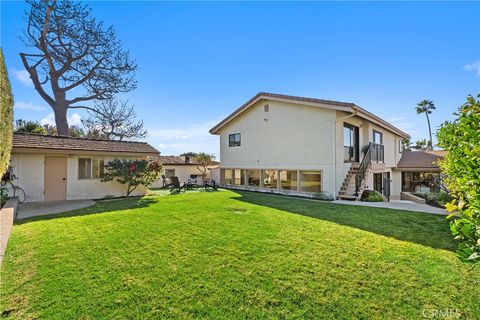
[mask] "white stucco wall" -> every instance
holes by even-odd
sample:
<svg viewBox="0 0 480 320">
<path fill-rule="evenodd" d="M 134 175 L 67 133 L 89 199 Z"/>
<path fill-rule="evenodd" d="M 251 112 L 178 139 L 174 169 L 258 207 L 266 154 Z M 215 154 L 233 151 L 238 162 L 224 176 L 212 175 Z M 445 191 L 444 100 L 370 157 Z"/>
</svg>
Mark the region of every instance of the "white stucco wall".
<svg viewBox="0 0 480 320">
<path fill-rule="evenodd" d="M 10 163 L 13 168 L 13 173 L 18 179 L 14 180 L 13 183 L 24 189 L 27 197 L 26 201 L 30 202 L 43 201 L 44 199 L 44 155 L 40 154 L 26 154 L 12 153 Z"/>
<path fill-rule="evenodd" d="M 197 184 L 203 184 L 201 175 L 202 175 L 201 171 L 197 169 L 197 165 L 163 165 L 163 170 L 165 175 L 165 170 L 170 169 L 175 169 L 175 176 L 177 176 L 180 182 L 187 182 L 191 175 L 197 175 Z M 152 188 L 161 188 L 163 185 L 163 181 L 161 177 L 158 181 L 149 186 Z M 207 169 L 207 178 L 209 178 L 211 173 Z"/>
<path fill-rule="evenodd" d="M 99 199 L 107 197 L 117 197 L 126 196 L 127 186 L 114 181 L 110 182 L 101 182 L 101 179 L 78 179 L 78 159 L 91 157 L 96 158 L 103 158 L 105 163 L 115 158 L 113 157 L 104 157 L 96 155 L 83 155 L 79 156 L 73 155 L 69 155 L 67 161 L 67 200 L 82 199 Z M 133 196 L 144 195 L 146 191 L 145 186 L 139 186 L 130 194 Z M 126 159 L 138 159 L 135 157 L 127 157 L 123 156 L 117 158 Z"/>
<path fill-rule="evenodd" d="M 90 155 L 80 155 L 82 156 L 72 155 L 65 155 L 67 159 L 67 200 L 82 199 L 98 199 L 108 197 L 118 197 L 126 195 L 126 186 L 116 182 L 101 182 L 100 179 L 78 179 L 78 157 L 86 158 L 90 157 L 103 158 L 105 163 L 115 157 L 110 156 Z M 14 183 L 24 189 L 27 197 L 27 202 L 44 201 L 44 174 L 45 154 L 12 153 L 11 162 L 15 176 L 18 178 Z M 146 191 L 146 187 L 140 186 L 130 195 L 143 195 Z M 128 157 L 122 156 L 117 158 L 130 159 L 138 159 L 138 157 Z"/>
<path fill-rule="evenodd" d="M 247 111 L 221 129 L 220 138 L 221 168 L 256 169 L 314 170 L 319 170 L 323 171 L 322 182 L 323 191 L 335 192 L 334 175 L 334 130 L 336 111 L 333 110 L 275 101 L 259 101 Z M 229 147 L 229 134 L 241 133 L 241 147 Z M 264 104 L 269 104 L 269 112 L 264 112 Z"/>
<path fill-rule="evenodd" d="M 360 150 L 359 161 L 363 159 L 362 147 L 373 141 L 373 129 L 382 133 L 385 155 L 384 163 L 375 165 L 374 172 L 391 172 L 391 168 L 396 166 L 401 156 L 398 146 L 401 137 L 367 120 L 351 114 L 334 110 L 269 100 L 263 100 L 258 102 L 225 126 L 220 131 L 221 169 L 275 169 L 298 170 L 322 170 L 322 190 L 337 194 L 351 165 L 344 162 L 343 127 L 345 122 L 359 127 L 359 144 Z M 241 133 L 241 147 L 229 147 L 229 134 Z M 366 184 L 373 187 L 372 170 L 367 177 Z M 263 107 L 269 104 L 269 112 L 265 112 Z M 391 174 L 392 180 L 398 177 Z M 392 192 L 397 190 L 392 187 Z"/>
</svg>

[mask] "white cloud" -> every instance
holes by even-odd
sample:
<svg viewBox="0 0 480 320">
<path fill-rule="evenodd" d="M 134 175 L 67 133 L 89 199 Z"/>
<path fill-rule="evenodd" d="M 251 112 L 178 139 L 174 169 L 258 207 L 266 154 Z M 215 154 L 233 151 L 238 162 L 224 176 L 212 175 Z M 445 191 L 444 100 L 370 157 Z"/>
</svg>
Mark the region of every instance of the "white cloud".
<svg viewBox="0 0 480 320">
<path fill-rule="evenodd" d="M 163 155 L 168 155 L 172 154 L 177 155 L 187 151 L 200 152 L 205 152 L 214 154 L 218 157 L 219 145 L 218 136 L 214 136 L 209 133 L 209 130 L 219 121 L 207 121 L 209 122 L 195 123 L 176 128 L 148 129 L 149 135 L 147 139 L 154 146 L 158 148 Z"/>
<path fill-rule="evenodd" d="M 468 71 L 473 71 L 476 76 L 480 77 L 480 60 L 477 61 L 472 63 L 464 65 L 463 68 Z"/>
<path fill-rule="evenodd" d="M 12 74 L 14 78 L 24 85 L 27 86 L 33 87 L 33 84 L 29 74 L 26 70 L 20 70 L 12 69 Z"/>
<path fill-rule="evenodd" d="M 45 111 L 46 109 L 46 107 L 42 106 L 29 102 L 25 102 L 19 101 L 14 104 L 14 108 L 23 110 L 38 111 Z"/>
<path fill-rule="evenodd" d="M 68 124 L 71 125 L 81 125 L 81 116 L 76 113 L 75 113 L 70 116 L 67 116 Z M 40 120 L 40 123 L 43 125 L 47 124 L 51 125 L 55 125 L 55 118 L 54 113 L 50 113 L 45 117 Z"/>
<path fill-rule="evenodd" d="M 388 118 L 385 120 L 401 130 L 411 135 L 416 132 L 416 131 L 413 124 L 410 119 L 404 116 L 393 116 Z"/>
</svg>

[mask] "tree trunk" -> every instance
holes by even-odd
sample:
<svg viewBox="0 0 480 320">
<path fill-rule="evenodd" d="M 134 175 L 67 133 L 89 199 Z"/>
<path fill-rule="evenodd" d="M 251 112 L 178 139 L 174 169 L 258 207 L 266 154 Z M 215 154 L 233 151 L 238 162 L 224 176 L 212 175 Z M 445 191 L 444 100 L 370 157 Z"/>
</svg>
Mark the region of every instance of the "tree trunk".
<svg viewBox="0 0 480 320">
<path fill-rule="evenodd" d="M 430 122 L 429 118 L 428 113 L 424 113 L 426 114 L 429 131 L 430 143 L 430 144 L 427 149 L 432 150 L 433 150 L 433 146 L 432 135 Z"/>
<path fill-rule="evenodd" d="M 57 134 L 60 136 L 70 136 L 68 123 L 67 116 L 67 109 L 65 106 L 61 105 L 60 106 L 56 106 L 54 109 L 56 126 L 57 130 Z"/>
</svg>

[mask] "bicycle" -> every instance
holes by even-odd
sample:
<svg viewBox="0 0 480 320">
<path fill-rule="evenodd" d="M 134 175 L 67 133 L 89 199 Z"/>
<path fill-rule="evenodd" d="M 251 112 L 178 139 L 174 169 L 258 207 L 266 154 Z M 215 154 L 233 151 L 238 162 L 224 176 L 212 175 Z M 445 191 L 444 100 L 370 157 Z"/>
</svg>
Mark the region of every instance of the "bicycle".
<svg viewBox="0 0 480 320">
<path fill-rule="evenodd" d="M 0 188 L 2 191 L 6 191 L 9 197 L 18 197 L 20 205 L 26 201 L 26 194 L 24 190 L 20 187 L 13 184 L 12 180 L 17 178 L 16 177 L 15 175 L 8 173 L 10 174 L 5 174 L 0 183 L 0 184 L 2 188 Z"/>
</svg>

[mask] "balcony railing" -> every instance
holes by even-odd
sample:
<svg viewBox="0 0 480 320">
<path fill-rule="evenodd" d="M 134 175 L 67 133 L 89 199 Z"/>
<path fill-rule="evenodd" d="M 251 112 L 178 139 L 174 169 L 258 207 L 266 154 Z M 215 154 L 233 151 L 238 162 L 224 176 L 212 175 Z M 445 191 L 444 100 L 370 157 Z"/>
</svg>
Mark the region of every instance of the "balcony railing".
<svg viewBox="0 0 480 320">
<path fill-rule="evenodd" d="M 384 145 L 380 144 L 372 143 L 370 143 L 371 155 L 371 162 L 382 163 L 384 162 Z"/>
<path fill-rule="evenodd" d="M 363 159 L 359 166 L 358 171 L 355 177 L 355 194 L 358 196 L 361 186 L 366 174 L 367 170 L 371 167 L 371 163 L 374 162 L 378 163 L 379 162 L 384 162 L 384 146 L 380 144 L 373 143 L 369 143 L 368 147 L 366 151 Z"/>
</svg>

